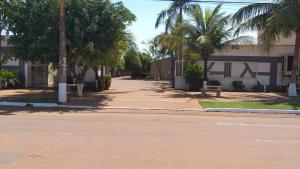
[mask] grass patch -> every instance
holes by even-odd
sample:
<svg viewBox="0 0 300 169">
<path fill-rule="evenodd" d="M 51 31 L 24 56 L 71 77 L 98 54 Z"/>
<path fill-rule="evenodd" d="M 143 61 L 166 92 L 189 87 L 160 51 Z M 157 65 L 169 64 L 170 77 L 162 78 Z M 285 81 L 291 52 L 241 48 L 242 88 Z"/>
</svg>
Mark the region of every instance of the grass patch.
<svg viewBox="0 0 300 169">
<path fill-rule="evenodd" d="M 283 103 L 265 102 L 223 102 L 201 101 L 200 104 L 201 104 L 203 108 L 237 108 L 256 109 L 278 109 L 295 110 L 300 110 L 300 104 Z"/>
</svg>

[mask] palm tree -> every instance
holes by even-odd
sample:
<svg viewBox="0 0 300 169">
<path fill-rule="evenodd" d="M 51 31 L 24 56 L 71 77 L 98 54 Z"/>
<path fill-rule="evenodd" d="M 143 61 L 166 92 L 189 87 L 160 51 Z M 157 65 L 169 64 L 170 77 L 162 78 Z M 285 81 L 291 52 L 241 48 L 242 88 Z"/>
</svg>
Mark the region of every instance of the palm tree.
<svg viewBox="0 0 300 169">
<path fill-rule="evenodd" d="M 280 37 L 289 37 L 294 34 L 296 35 L 294 55 L 292 71 L 288 93 L 289 96 L 297 96 L 296 86 L 297 76 L 299 70 L 298 65 L 300 45 L 300 0 L 279 0 L 274 3 L 255 3 L 248 6 L 242 8 L 234 14 L 233 19 L 233 24 L 240 24 L 237 30 L 237 34 L 244 31 L 253 30 L 263 30 L 261 37 L 260 37 L 266 50 L 269 50 L 272 45 L 278 41 Z"/>
<path fill-rule="evenodd" d="M 65 0 L 60 0 L 60 2 L 59 6 L 60 10 L 59 29 L 59 94 L 58 101 L 62 103 L 68 102 L 67 101 L 67 71 L 66 64 L 67 66 L 66 53 L 66 41 L 65 22 Z"/>
<path fill-rule="evenodd" d="M 185 50 L 183 50 L 184 48 L 187 44 L 187 33 L 188 33 L 190 29 L 189 24 L 185 22 L 186 21 L 181 22 L 177 20 L 177 22 L 169 25 L 170 33 L 166 32 L 162 34 L 157 36 L 156 38 L 161 46 L 161 47 L 167 49 L 166 53 L 170 55 L 171 57 L 171 65 L 172 87 L 176 86 L 175 85 L 174 80 L 175 76 L 174 72 L 175 66 L 175 59 L 179 60 L 183 59 Z"/>
<path fill-rule="evenodd" d="M 200 6 L 197 5 L 189 10 L 191 21 L 192 21 L 191 25 L 191 31 L 189 43 L 190 43 L 190 50 L 198 55 L 199 59 L 202 58 L 204 62 L 204 78 L 203 76 L 204 82 L 208 80 L 207 76 L 208 70 L 208 60 L 209 56 L 217 50 L 226 50 L 236 45 L 246 45 L 251 43 L 251 38 L 247 36 L 234 37 L 232 36 L 233 32 L 233 28 L 226 28 L 230 20 L 230 15 L 226 15 L 220 11 L 222 5 L 220 4 L 213 10 L 208 9 L 203 12 Z"/>
<path fill-rule="evenodd" d="M 187 12 L 189 8 L 190 8 L 194 5 L 190 3 L 194 1 L 192 0 L 171 0 L 169 1 L 173 1 L 168 9 L 166 9 L 160 12 L 157 19 L 155 26 L 156 28 L 160 26 L 164 21 L 165 23 L 165 29 L 167 33 L 172 23 L 172 22 L 179 21 L 179 22 L 183 21 L 183 13 Z"/>
</svg>

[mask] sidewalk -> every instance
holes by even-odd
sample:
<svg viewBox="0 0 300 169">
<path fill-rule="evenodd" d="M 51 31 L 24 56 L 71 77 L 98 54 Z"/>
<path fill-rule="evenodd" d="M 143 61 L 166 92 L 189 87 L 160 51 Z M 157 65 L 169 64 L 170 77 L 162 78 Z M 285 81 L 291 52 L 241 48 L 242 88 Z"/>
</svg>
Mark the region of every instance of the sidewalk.
<svg viewBox="0 0 300 169">
<path fill-rule="evenodd" d="M 85 97 L 78 98 L 75 93 L 69 93 L 67 106 L 64 105 L 60 106 L 57 105 L 57 91 L 49 90 L 19 89 L 21 90 L 9 90 L 1 91 L 0 100 L 2 106 L 6 105 L 17 106 L 23 106 L 33 102 L 30 106 L 37 107 L 74 107 L 81 108 L 79 107 L 88 108 L 86 107 L 102 109 L 100 108 L 122 109 L 153 109 L 176 110 L 187 110 L 185 109 L 200 111 L 204 109 L 198 104 L 199 93 L 192 93 L 173 90 L 170 86 L 167 81 L 154 81 L 136 80 L 132 80 L 128 77 L 121 77 L 119 78 L 113 78 L 111 89 L 107 91 L 99 92 L 84 92 Z"/>
</svg>

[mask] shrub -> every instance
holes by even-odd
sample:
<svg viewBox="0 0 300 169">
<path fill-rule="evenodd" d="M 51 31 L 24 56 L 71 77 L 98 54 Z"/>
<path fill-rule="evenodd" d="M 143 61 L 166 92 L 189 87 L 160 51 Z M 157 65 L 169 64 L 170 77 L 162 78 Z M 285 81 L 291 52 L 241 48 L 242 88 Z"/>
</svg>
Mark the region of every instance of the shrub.
<svg viewBox="0 0 300 169">
<path fill-rule="evenodd" d="M 0 73 L 0 88 L 2 87 L 7 88 L 16 86 L 19 81 L 17 78 L 17 76 L 15 72 L 8 70 L 2 70 Z"/>
<path fill-rule="evenodd" d="M 184 73 L 184 75 L 185 79 L 189 86 L 191 91 L 192 90 L 195 91 L 200 89 L 202 85 L 203 81 L 203 66 L 199 64 L 194 63 L 190 63 L 192 64 L 187 65 L 187 67 Z"/>
<path fill-rule="evenodd" d="M 211 80 L 210 82 L 209 80 L 209 85 L 216 86 L 221 86 L 221 83 L 217 80 Z"/>
<path fill-rule="evenodd" d="M 99 90 L 101 91 L 105 90 L 109 90 L 110 86 L 111 86 L 111 82 L 112 76 L 110 75 L 107 75 L 100 77 L 100 79 L 98 83 L 99 83 Z"/>
<path fill-rule="evenodd" d="M 237 91 L 240 91 L 245 90 L 245 87 L 242 81 L 233 81 L 232 84 L 233 88 Z"/>
<path fill-rule="evenodd" d="M 111 82 L 112 76 L 111 75 L 107 75 L 105 76 L 104 77 L 104 90 L 109 90 L 110 86 L 111 86 Z"/>
</svg>

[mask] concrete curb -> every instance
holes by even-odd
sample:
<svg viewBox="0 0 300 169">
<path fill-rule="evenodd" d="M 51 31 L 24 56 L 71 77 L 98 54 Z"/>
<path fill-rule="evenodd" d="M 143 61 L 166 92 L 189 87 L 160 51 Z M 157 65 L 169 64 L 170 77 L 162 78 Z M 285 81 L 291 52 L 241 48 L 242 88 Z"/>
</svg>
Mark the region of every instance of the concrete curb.
<svg viewBox="0 0 300 169">
<path fill-rule="evenodd" d="M 300 114 L 300 110 L 288 110 L 268 109 L 250 109 L 230 108 L 208 108 L 203 110 L 201 109 L 180 109 L 160 108 L 149 108 L 129 107 L 123 107 L 103 106 L 97 106 L 99 107 L 91 106 L 85 106 L 65 105 L 61 105 L 54 103 L 33 103 L 13 102 L 0 102 L 0 106 L 13 107 L 24 107 L 45 108 L 60 108 L 81 109 L 92 109 L 113 110 L 140 110 L 167 111 L 188 112 L 218 112 L 239 113 L 259 113 L 280 114 Z"/>
<path fill-rule="evenodd" d="M 203 110 L 206 112 L 223 112 L 240 113 L 264 113 L 281 114 L 300 114 L 300 110 L 289 110 L 273 109 L 248 109 L 232 108 L 208 108 Z"/>
<path fill-rule="evenodd" d="M 102 109 L 108 109 L 123 110 L 121 109 L 126 110 L 161 110 L 176 111 L 187 111 L 200 112 L 204 112 L 204 110 L 200 109 L 178 109 L 162 108 L 146 108 L 130 107 L 120 107 L 104 106 L 100 106 L 97 108 Z"/>
</svg>

